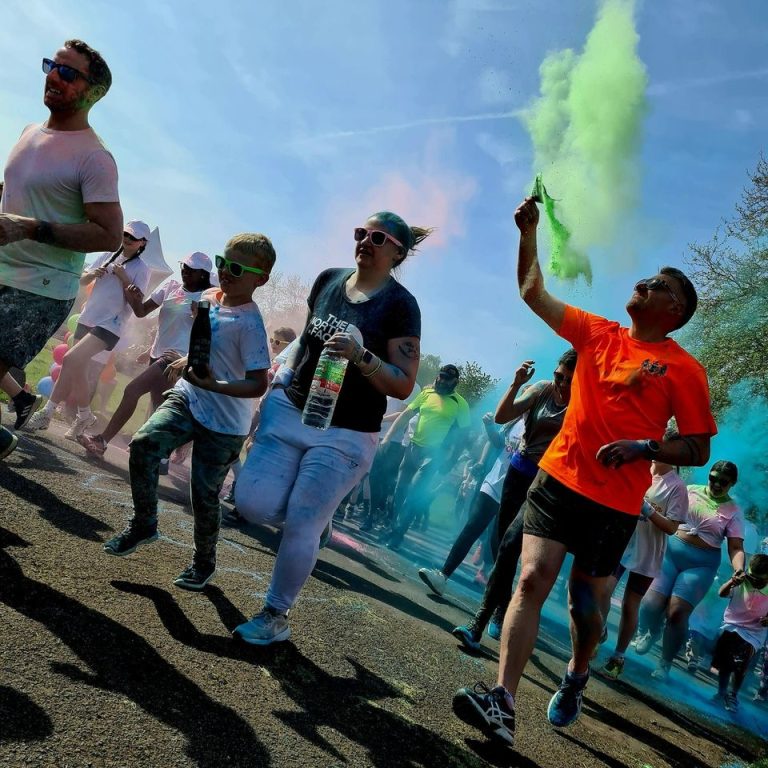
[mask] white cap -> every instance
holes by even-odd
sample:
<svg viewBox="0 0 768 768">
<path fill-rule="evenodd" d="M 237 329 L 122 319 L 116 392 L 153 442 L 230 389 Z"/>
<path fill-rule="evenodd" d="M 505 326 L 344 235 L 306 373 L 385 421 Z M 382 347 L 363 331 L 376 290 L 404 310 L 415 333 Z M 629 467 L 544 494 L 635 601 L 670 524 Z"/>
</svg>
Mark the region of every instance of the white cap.
<svg viewBox="0 0 768 768">
<path fill-rule="evenodd" d="M 127 222 L 124 226 L 124 231 L 127 232 L 138 239 L 148 240 L 150 236 L 150 229 L 148 225 L 142 221 L 136 220 Z"/>
<path fill-rule="evenodd" d="M 212 272 L 212 263 L 209 257 L 205 253 L 199 252 L 193 252 L 183 258 L 180 263 L 192 269 L 199 269 L 208 272 Z"/>
</svg>

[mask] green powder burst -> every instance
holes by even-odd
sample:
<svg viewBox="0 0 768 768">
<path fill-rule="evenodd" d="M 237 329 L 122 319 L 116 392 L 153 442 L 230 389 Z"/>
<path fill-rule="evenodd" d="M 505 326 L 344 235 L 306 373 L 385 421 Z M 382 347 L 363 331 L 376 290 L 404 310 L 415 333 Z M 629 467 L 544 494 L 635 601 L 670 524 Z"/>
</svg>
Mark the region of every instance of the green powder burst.
<svg viewBox="0 0 768 768">
<path fill-rule="evenodd" d="M 553 250 L 550 270 L 560 277 L 572 279 L 582 275 L 589 281 L 592 272 L 586 253 L 591 248 L 607 248 L 620 242 L 622 225 L 637 206 L 639 194 L 639 155 L 642 120 L 646 112 L 647 77 L 644 65 L 637 55 L 638 35 L 634 27 L 634 0 L 604 0 L 581 53 L 565 50 L 549 54 L 540 65 L 540 96 L 523 117 L 533 143 L 535 167 L 544 171 L 551 188 L 556 190 L 559 199 L 556 217 L 554 202 L 544 197 L 544 211 L 549 223 Z M 622 243 L 621 251 L 610 255 L 614 265 L 631 257 L 626 243 Z"/>
</svg>

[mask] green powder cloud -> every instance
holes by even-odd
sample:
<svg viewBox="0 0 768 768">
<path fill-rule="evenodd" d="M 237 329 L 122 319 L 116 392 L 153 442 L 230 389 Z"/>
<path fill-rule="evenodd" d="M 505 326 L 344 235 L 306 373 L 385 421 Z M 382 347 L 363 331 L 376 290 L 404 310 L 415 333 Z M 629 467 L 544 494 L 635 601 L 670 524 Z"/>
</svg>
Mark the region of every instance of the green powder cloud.
<svg viewBox="0 0 768 768">
<path fill-rule="evenodd" d="M 581 54 L 569 49 L 549 54 L 540 65 L 540 95 L 523 118 L 534 145 L 534 167 L 540 172 L 555 199 L 545 203 L 545 215 L 549 223 L 552 251 L 549 270 L 559 277 L 572 279 L 582 275 L 590 282 L 591 268 L 586 252 L 590 248 L 620 245 L 621 223 L 637 205 L 640 178 L 639 157 L 642 121 L 647 109 L 646 95 L 647 79 L 645 67 L 637 55 L 638 35 L 634 26 L 634 0 L 604 0 Z"/>
</svg>

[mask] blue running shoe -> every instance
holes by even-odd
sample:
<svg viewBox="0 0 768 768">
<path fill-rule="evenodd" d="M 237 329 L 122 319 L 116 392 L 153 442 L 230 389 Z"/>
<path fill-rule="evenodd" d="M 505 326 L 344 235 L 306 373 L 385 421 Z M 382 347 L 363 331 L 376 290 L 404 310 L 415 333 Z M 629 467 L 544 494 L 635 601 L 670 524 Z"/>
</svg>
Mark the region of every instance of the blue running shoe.
<svg viewBox="0 0 768 768">
<path fill-rule="evenodd" d="M 577 720 L 581 711 L 583 694 L 589 678 L 589 672 L 578 676 L 567 671 L 558 690 L 550 700 L 547 711 L 547 717 L 550 723 L 557 727 L 567 727 Z"/>
<path fill-rule="evenodd" d="M 480 637 L 477 637 L 470 627 L 461 625 L 450 631 L 453 636 L 459 639 L 464 646 L 474 651 L 481 650 Z"/>
</svg>

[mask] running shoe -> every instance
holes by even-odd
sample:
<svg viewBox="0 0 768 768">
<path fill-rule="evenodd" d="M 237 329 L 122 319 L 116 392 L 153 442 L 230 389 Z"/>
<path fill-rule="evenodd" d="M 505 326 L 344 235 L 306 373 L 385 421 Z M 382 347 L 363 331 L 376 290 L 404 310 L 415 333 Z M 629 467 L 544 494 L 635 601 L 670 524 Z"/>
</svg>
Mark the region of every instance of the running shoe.
<svg viewBox="0 0 768 768">
<path fill-rule="evenodd" d="M 0 426 L 0 459 L 4 459 L 14 451 L 18 443 L 18 437 L 5 428 Z"/>
<path fill-rule="evenodd" d="M 760 688 L 754 693 L 753 701 L 758 702 L 764 702 L 768 701 L 768 688 Z"/>
<path fill-rule="evenodd" d="M 662 662 L 652 673 L 651 676 L 654 679 L 661 682 L 665 682 L 668 680 L 670 672 L 670 665 Z"/>
<path fill-rule="evenodd" d="M 602 669 L 603 676 L 616 680 L 622 673 L 624 668 L 625 660 L 624 656 L 611 656 Z"/>
<path fill-rule="evenodd" d="M 700 661 L 699 657 L 693 656 L 689 656 L 686 662 L 686 668 L 688 672 L 695 675 L 698 670 L 700 665 Z"/>
<path fill-rule="evenodd" d="M 734 692 L 730 692 L 725 695 L 725 699 L 724 704 L 726 710 L 730 712 L 738 712 L 738 700 L 737 696 Z"/>
<path fill-rule="evenodd" d="M 658 636 L 653 634 L 649 630 L 643 634 L 639 635 L 635 643 L 635 650 L 637 654 L 642 655 L 647 654 L 653 647 L 658 640 Z"/>
<path fill-rule="evenodd" d="M 447 580 L 445 575 L 438 569 L 419 568 L 418 574 L 422 581 L 438 596 L 442 596 L 444 592 Z"/>
<path fill-rule="evenodd" d="M 461 688 L 454 695 L 452 704 L 454 713 L 463 721 L 469 725 L 482 731 L 485 735 L 511 746 L 514 742 L 515 720 L 515 711 L 508 706 L 505 689 L 501 686 L 497 686 L 491 689 L 482 682 L 477 682 L 473 688 Z"/>
<path fill-rule="evenodd" d="M 50 425 L 52 416 L 48 414 L 45 410 L 34 413 L 29 419 L 28 419 L 25 426 L 27 430 L 33 431 L 38 430 L 42 431 L 48 429 Z"/>
<path fill-rule="evenodd" d="M 156 525 L 146 527 L 137 525 L 132 521 L 122 532 L 106 542 L 103 547 L 104 551 L 108 554 L 118 556 L 124 556 L 133 553 L 140 546 L 156 541 L 159 537 Z"/>
<path fill-rule="evenodd" d="M 233 482 L 230 487 L 226 495 L 222 497 L 222 501 L 229 504 L 235 504 L 235 496 L 236 482 Z"/>
<path fill-rule="evenodd" d="M 567 671 L 557 691 L 550 700 L 547 711 L 547 717 L 550 723 L 557 727 L 567 727 L 577 720 L 581 711 L 583 694 L 589 678 L 589 672 L 578 676 Z"/>
<path fill-rule="evenodd" d="M 24 427 L 35 412 L 40 408 L 43 403 L 44 397 L 40 394 L 34 395 L 23 390 L 16 398 L 21 404 L 16 406 L 15 410 L 16 414 L 16 420 L 14 424 L 14 430 L 18 430 Z"/>
<path fill-rule="evenodd" d="M 214 562 L 200 562 L 194 561 L 174 580 L 173 584 L 178 587 L 186 590 L 199 591 L 205 587 L 214 575 L 216 567 Z"/>
<path fill-rule="evenodd" d="M 454 628 L 451 632 L 452 635 L 461 641 L 464 646 L 474 651 L 478 651 L 481 646 L 480 642 L 481 638 L 481 633 L 478 634 L 472 626 L 461 625 Z"/>
<path fill-rule="evenodd" d="M 504 612 L 497 608 L 494 612 L 490 622 L 489 623 L 486 631 L 489 637 L 499 642 L 501 638 L 504 616 Z"/>
<path fill-rule="evenodd" d="M 64 437 L 69 440 L 76 441 L 79 436 L 83 434 L 85 430 L 95 425 L 99 419 L 92 413 L 82 415 L 78 414 L 69 429 L 64 433 Z"/>
<path fill-rule="evenodd" d="M 234 637 L 250 644 L 259 645 L 268 645 L 273 643 L 287 640 L 290 636 L 290 628 L 287 615 L 280 612 L 267 605 L 249 621 L 237 626 L 233 632 Z"/>
<path fill-rule="evenodd" d="M 77 442 L 86 449 L 87 452 L 98 457 L 102 457 L 106 451 L 107 447 L 107 443 L 101 435 L 94 435 L 82 434 L 77 437 Z"/>
</svg>

